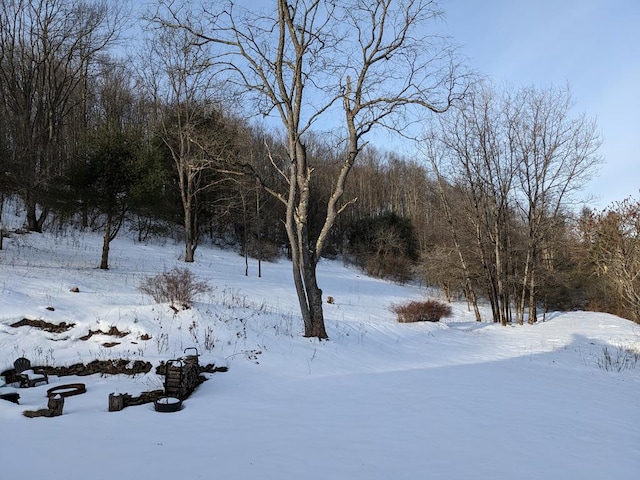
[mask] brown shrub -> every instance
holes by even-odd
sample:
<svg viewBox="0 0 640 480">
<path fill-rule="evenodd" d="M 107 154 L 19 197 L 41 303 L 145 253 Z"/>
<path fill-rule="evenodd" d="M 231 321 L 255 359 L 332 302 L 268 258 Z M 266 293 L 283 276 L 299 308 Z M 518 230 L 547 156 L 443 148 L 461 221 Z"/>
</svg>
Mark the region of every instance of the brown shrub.
<svg viewBox="0 0 640 480">
<path fill-rule="evenodd" d="M 152 277 L 145 278 L 140 284 L 139 289 L 141 292 L 150 296 L 158 303 L 168 302 L 177 307 L 189 308 L 191 305 L 195 296 L 199 294 L 209 292 L 211 289 L 206 282 L 196 280 L 194 275 L 186 268 L 175 268 Z"/>
<path fill-rule="evenodd" d="M 395 313 L 398 322 L 403 323 L 422 322 L 426 321 L 431 322 L 438 322 L 441 318 L 450 316 L 452 312 L 450 306 L 442 302 L 435 300 L 428 300 L 424 301 L 411 301 L 391 306 L 391 311 Z"/>
</svg>

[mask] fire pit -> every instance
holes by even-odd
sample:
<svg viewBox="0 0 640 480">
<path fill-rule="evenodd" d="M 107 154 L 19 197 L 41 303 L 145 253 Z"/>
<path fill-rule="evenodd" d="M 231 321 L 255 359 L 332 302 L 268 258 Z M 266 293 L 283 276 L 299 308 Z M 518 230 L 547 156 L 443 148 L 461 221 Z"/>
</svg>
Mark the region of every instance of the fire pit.
<svg viewBox="0 0 640 480">
<path fill-rule="evenodd" d="M 59 394 L 62 397 L 67 397 L 82 394 L 86 392 L 86 387 L 84 383 L 76 383 L 72 384 L 67 384 L 47 389 L 47 397 L 51 398 Z"/>
<path fill-rule="evenodd" d="M 165 396 L 159 398 L 154 402 L 155 406 L 155 410 L 159 412 L 176 412 L 182 409 L 182 400 L 176 397 Z"/>
</svg>

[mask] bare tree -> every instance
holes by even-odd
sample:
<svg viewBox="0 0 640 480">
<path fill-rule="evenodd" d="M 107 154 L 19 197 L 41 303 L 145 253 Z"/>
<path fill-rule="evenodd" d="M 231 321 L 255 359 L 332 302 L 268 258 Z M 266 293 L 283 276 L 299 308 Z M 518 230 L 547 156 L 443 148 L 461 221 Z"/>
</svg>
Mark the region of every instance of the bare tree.
<svg viewBox="0 0 640 480">
<path fill-rule="evenodd" d="M 439 119 L 438 133 L 428 141 L 430 147 L 428 158 L 439 180 L 440 196 L 451 233 L 467 278 L 465 288 L 471 295 L 478 321 L 479 311 L 475 303 L 480 295 L 484 296 L 490 301 L 494 321 L 505 324 L 509 321 L 510 299 L 507 281 L 508 276 L 510 200 L 514 175 L 512 162 L 506 153 L 503 129 L 504 115 L 492 89 L 483 87 L 476 90 L 468 96 L 462 107 Z M 470 276 L 470 260 L 477 260 L 485 274 L 482 283 L 485 291 L 477 292 Z M 468 229 L 474 245 L 470 255 L 463 250 L 461 229 Z M 454 201 L 463 208 L 456 210 L 457 216 L 452 215 Z M 459 186 L 455 189 L 447 189 L 446 182 Z M 432 147 L 439 142 L 439 147 Z"/>
<path fill-rule="evenodd" d="M 125 65 L 105 56 L 100 63 L 100 73 L 88 87 L 90 100 L 87 106 L 87 114 L 90 119 L 87 131 L 83 132 L 78 158 L 68 168 L 63 178 L 68 187 L 72 204 L 79 202 L 83 209 L 98 213 L 94 227 L 104 230 L 100 269 L 108 269 L 108 261 L 110 244 L 116 237 L 130 209 L 136 184 L 148 172 L 143 172 L 139 165 L 143 129 L 139 112 L 140 101 L 134 92 L 133 74 Z"/>
<path fill-rule="evenodd" d="M 79 107 L 84 101 L 83 89 L 92 64 L 102 52 L 116 39 L 121 18 L 120 7 L 106 0 L 0 0 L 0 112 L 7 122 L 12 143 L 12 178 L 27 207 L 27 225 L 30 230 L 40 231 L 49 209 L 47 195 L 53 178 L 60 174 L 66 163 L 64 146 L 66 121 L 73 110 Z"/>
<path fill-rule="evenodd" d="M 274 13 L 245 11 L 232 1 L 226 2 L 216 11 L 203 8 L 202 23 L 196 26 L 184 21 L 175 10 L 164 21 L 165 26 L 185 28 L 202 42 L 214 45 L 219 49 L 218 65 L 229 70 L 230 79 L 247 99 L 252 98 L 257 111 L 265 115 L 275 114 L 285 132 L 286 158 L 270 157 L 270 161 L 286 182 L 286 189 L 277 191 L 264 186 L 286 206 L 285 226 L 291 251 L 294 282 L 304 323 L 304 336 L 327 339 L 322 304 L 322 291 L 317 283 L 316 268 L 337 217 L 354 199 L 343 200 L 348 175 L 366 143 L 365 137 L 379 126 L 407 134 L 410 121 L 404 115 L 445 111 L 458 94 L 459 80 L 451 49 L 444 39 L 422 33 L 441 14 L 435 1 L 409 0 L 404 1 L 376 0 L 372 2 L 349 1 L 339 3 L 327 0 L 274 0 Z M 306 136 L 323 121 L 333 126 L 341 115 L 340 128 L 345 134 L 343 147 L 344 155 L 325 208 L 324 222 L 313 239 L 309 227 L 310 186 L 314 170 L 307 151 Z"/>
<path fill-rule="evenodd" d="M 615 313 L 629 318 L 640 324 L 640 201 L 628 199 L 617 203 L 602 212 L 592 213 L 586 218 L 584 228 L 586 235 L 585 240 L 589 259 L 594 267 L 596 275 L 605 279 L 612 288 L 617 303 Z"/>
<path fill-rule="evenodd" d="M 537 285 L 544 244 L 554 226 L 553 221 L 572 200 L 572 196 L 588 181 L 601 158 L 597 153 L 600 143 L 595 121 L 588 118 L 583 114 L 575 117 L 571 116 L 572 100 L 569 88 L 558 88 L 538 89 L 532 87 L 523 89 L 508 99 L 508 147 L 512 160 L 517 167 L 516 174 L 518 186 L 517 206 L 527 230 L 526 255 L 521 286 L 518 322 L 523 323 L 526 304 L 528 308 L 528 323 L 534 323 L 537 318 Z"/>
<path fill-rule="evenodd" d="M 182 204 L 185 248 L 185 262 L 193 262 L 198 242 L 198 216 L 200 195 L 208 186 L 204 181 L 204 172 L 210 168 L 210 161 L 200 145 L 204 140 L 196 138 L 201 134 L 199 128 L 207 114 L 207 109 L 213 110 L 211 99 L 210 79 L 207 73 L 209 58 L 206 49 L 193 43 L 191 34 L 179 29 L 155 30 L 155 33 L 148 41 L 150 61 L 146 62 L 147 70 L 144 74 L 158 109 L 160 137 L 169 151 L 177 173 L 178 187 Z"/>
<path fill-rule="evenodd" d="M 438 194 L 442 211 L 456 256 L 459 262 L 461 274 L 461 284 L 468 302 L 473 309 L 476 321 L 482 320 L 478 302 L 479 298 L 473 279 L 473 270 L 471 266 L 471 262 L 474 256 L 482 257 L 476 252 L 470 252 L 468 245 L 473 242 L 464 242 L 465 230 L 470 230 L 471 236 L 478 240 L 478 232 L 477 221 L 471 214 L 468 223 L 471 228 L 465 229 L 465 223 L 460 223 L 460 216 L 464 217 L 461 210 L 455 208 L 460 202 L 463 209 L 468 210 L 468 205 L 465 200 L 464 189 L 452 188 L 452 184 L 456 181 L 457 173 L 446 171 L 447 151 L 435 136 L 427 139 L 425 154 L 432 167 L 437 180 Z M 441 258 L 436 254 L 431 253 L 422 262 L 437 262 Z M 438 269 L 442 269 L 444 265 L 440 264 Z"/>
<path fill-rule="evenodd" d="M 513 306 L 517 323 L 523 323 L 526 312 L 531 323 L 536 320 L 539 282 L 549 278 L 557 234 L 563 220 L 563 209 L 569 205 L 572 196 L 584 183 L 599 160 L 597 153 L 599 143 L 594 124 L 583 116 L 570 117 L 570 98 L 566 90 L 525 88 L 512 93 L 507 91 L 499 94 L 489 85 L 469 95 L 462 107 L 441 120 L 434 135 L 429 138 L 427 155 L 440 181 L 441 198 L 463 269 L 467 277 L 467 288 L 486 287 L 473 296 L 484 296 L 490 301 L 494 321 L 505 325 L 513 321 Z M 477 259 L 482 283 L 471 282 L 471 262 Z M 452 215 L 452 204 L 460 199 L 464 207 Z M 476 246 L 472 249 L 460 239 L 472 237 Z"/>
<path fill-rule="evenodd" d="M 216 177 L 215 172 L 224 171 L 229 175 L 230 171 L 223 168 L 236 153 L 241 136 L 240 127 L 222 107 L 223 89 L 216 79 L 212 64 L 215 60 L 208 45 L 204 44 L 191 33 L 192 24 L 190 19 L 193 15 L 189 4 L 182 4 L 175 10 L 168 10 L 174 15 L 180 15 L 184 20 L 186 28 L 155 28 L 147 43 L 149 48 L 144 76 L 155 100 L 159 114 L 159 134 L 174 163 L 182 207 L 185 242 L 185 262 L 193 262 L 199 238 L 200 214 L 203 207 L 203 197 L 229 178 Z M 159 9 L 149 17 L 151 27 L 157 22 L 162 10 L 161 4 Z"/>
</svg>

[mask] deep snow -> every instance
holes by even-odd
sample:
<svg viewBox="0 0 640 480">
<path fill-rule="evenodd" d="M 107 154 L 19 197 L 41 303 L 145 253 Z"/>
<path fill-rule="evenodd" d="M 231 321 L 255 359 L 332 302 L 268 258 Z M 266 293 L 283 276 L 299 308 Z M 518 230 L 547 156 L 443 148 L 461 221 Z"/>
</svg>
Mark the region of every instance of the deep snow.
<svg viewBox="0 0 640 480">
<path fill-rule="evenodd" d="M 51 384 L 20 390 L 20 406 L 0 400 L 0 478 L 7 479 L 296 479 L 600 479 L 635 478 L 640 470 L 640 366 L 619 372 L 599 368 L 605 346 L 615 353 L 640 347 L 640 326 L 611 315 L 582 312 L 551 314 L 543 324 L 508 327 L 474 322 L 464 303 L 453 303 L 454 316 L 436 324 L 397 324 L 388 308 L 394 303 L 438 294 L 416 286 L 402 286 L 371 278 L 336 261 L 322 261 L 319 270 L 320 285 L 336 304 L 324 304 L 330 341 L 304 339 L 287 260 L 263 264 L 263 277 L 258 279 L 256 262 L 250 259 L 250 276 L 244 276 L 244 259 L 235 253 L 202 245 L 189 269 L 213 288 L 199 297 L 193 308 L 176 314 L 165 304 L 157 304 L 137 290 L 143 277 L 183 265 L 181 244 L 138 244 L 125 234 L 112 243 L 109 271 L 98 270 L 101 236 L 77 231 L 59 233 L 11 235 L 0 252 L 0 371 L 10 368 L 17 357 L 25 355 L 35 364 L 65 365 L 107 358 L 145 359 L 155 364 L 181 355 L 185 347 L 197 346 L 203 362 L 229 366 L 228 372 L 211 374 L 177 413 L 157 413 L 151 404 L 107 412 L 109 392 L 136 394 L 161 387 L 162 378 L 153 373 L 136 376 L 51 377 Z M 86 382 L 87 393 L 67 398 L 62 417 L 28 419 L 21 412 L 46 407 L 46 388 L 74 382 Z M 76 324 L 69 332 L 54 334 L 32 327 L 9 326 L 24 318 Z M 89 331 L 113 327 L 132 333 L 121 339 L 98 335 L 80 341 Z M 109 348 L 102 345 L 110 340 L 122 343 Z"/>
</svg>

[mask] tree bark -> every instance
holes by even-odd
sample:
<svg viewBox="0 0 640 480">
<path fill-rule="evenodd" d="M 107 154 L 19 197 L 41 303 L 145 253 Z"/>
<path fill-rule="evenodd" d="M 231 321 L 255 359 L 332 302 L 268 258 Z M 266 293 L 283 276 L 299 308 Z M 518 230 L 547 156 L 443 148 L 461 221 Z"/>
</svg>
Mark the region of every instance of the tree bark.
<svg viewBox="0 0 640 480">
<path fill-rule="evenodd" d="M 190 202 L 186 202 L 184 205 L 184 223 L 185 245 L 185 262 L 190 263 L 194 262 L 194 256 L 196 248 L 196 244 L 194 236 L 194 226 L 192 216 L 192 208 Z"/>
<path fill-rule="evenodd" d="M 25 202 L 27 225 L 27 230 L 38 233 L 42 233 L 44 223 L 48 214 L 48 208 L 43 207 L 38 215 L 38 206 L 37 202 L 28 197 Z"/>
<path fill-rule="evenodd" d="M 125 407 L 125 394 L 118 394 L 110 393 L 108 399 L 108 411 L 110 412 L 123 410 Z"/>
<path fill-rule="evenodd" d="M 0 192 L 0 250 L 4 249 L 3 248 L 4 228 L 4 226 L 2 222 L 3 216 L 3 212 L 5 196 L 4 193 Z"/>
<path fill-rule="evenodd" d="M 100 269 L 107 270 L 108 268 L 108 262 L 110 243 L 111 232 L 113 219 L 111 214 L 109 213 L 107 217 L 103 239 L 102 253 L 101 258 Z"/>
<path fill-rule="evenodd" d="M 316 270 L 318 257 L 315 246 L 311 246 L 308 229 L 308 214 L 310 177 L 311 173 L 307 166 L 307 150 L 300 140 L 294 137 L 290 139 L 289 151 L 295 152 L 295 161 L 291 162 L 289 181 L 289 193 L 285 225 L 291 249 L 292 259 L 293 278 L 303 320 L 305 337 L 315 337 L 319 339 L 327 339 L 328 335 L 325 328 L 322 304 L 322 292 L 317 283 Z"/>
<path fill-rule="evenodd" d="M 51 417 L 63 415 L 64 399 L 61 395 L 56 395 L 52 397 L 49 397 L 48 402 L 48 409 L 49 411 L 47 416 Z"/>
</svg>

